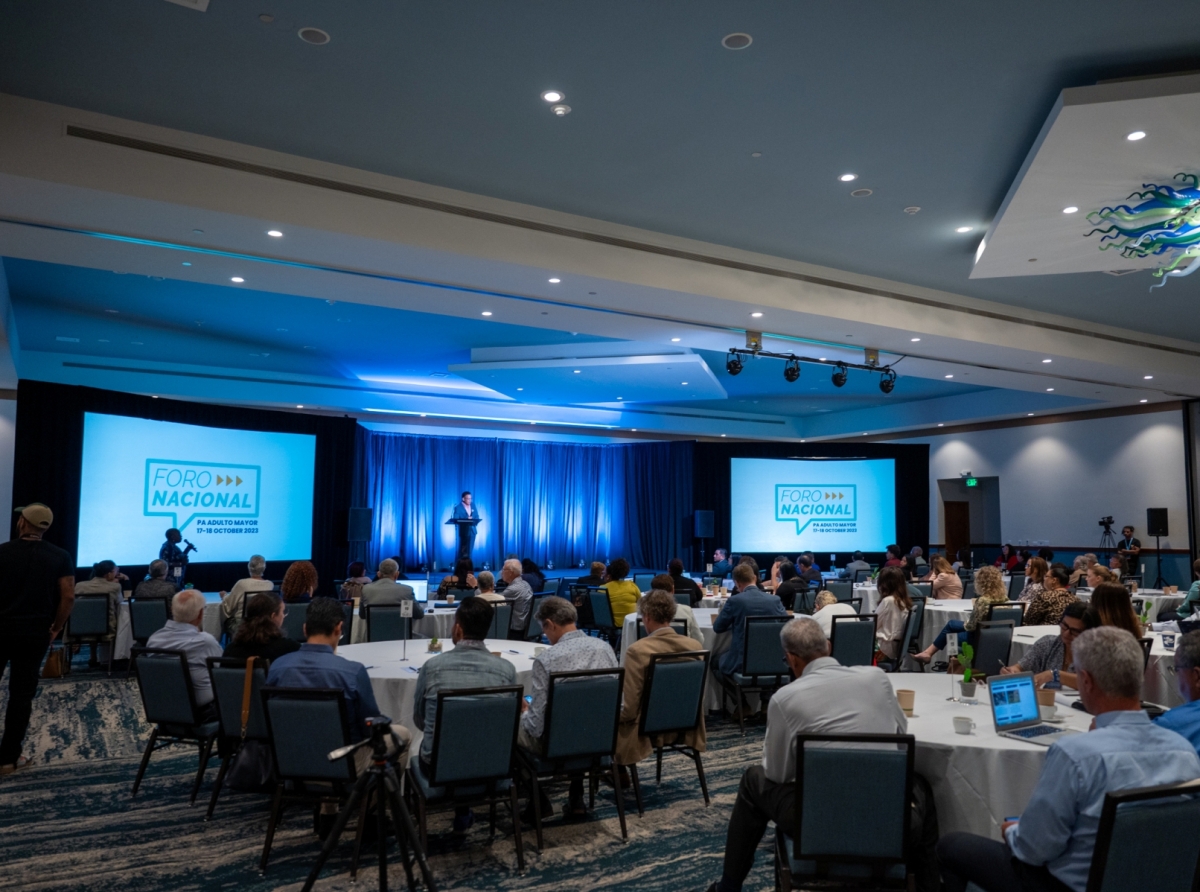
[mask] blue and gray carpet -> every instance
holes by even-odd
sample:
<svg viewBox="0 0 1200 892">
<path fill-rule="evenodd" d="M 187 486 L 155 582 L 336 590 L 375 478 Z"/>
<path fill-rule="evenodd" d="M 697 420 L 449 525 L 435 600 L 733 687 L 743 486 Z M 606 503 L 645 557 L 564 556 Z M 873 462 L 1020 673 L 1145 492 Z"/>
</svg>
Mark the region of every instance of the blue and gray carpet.
<svg viewBox="0 0 1200 892">
<path fill-rule="evenodd" d="M 41 684 L 26 749 L 36 764 L 0 782 L 0 889 L 47 890 L 299 890 L 320 847 L 312 830 L 311 812 L 299 807 L 286 811 L 265 877 L 257 872 L 268 816 L 268 797 L 224 793 L 211 824 L 203 822 L 204 808 L 218 769 L 211 767 L 196 807 L 188 807 L 187 798 L 196 765 L 195 751 L 173 748 L 155 753 L 136 800 L 128 795 L 147 734 L 135 682 L 92 672 Z M 555 818 L 546 826 L 546 850 L 536 854 L 532 826 L 525 833 L 526 873 L 516 873 L 515 849 L 502 808 L 498 838 L 488 847 L 486 821 L 479 822 L 461 843 L 451 837 L 448 815 L 430 818 L 430 863 L 441 889 L 498 890 L 638 890 L 642 892 L 702 892 L 720 873 L 727 822 L 743 769 L 761 758 L 762 725 L 751 727 L 744 738 L 734 722 L 714 721 L 709 726 L 709 750 L 704 760 L 713 805 L 704 807 L 692 761 L 678 755 L 665 758 L 662 785 L 654 786 L 652 760 L 642 764 L 646 816 L 639 819 L 631 796 L 627 804 L 629 840 L 623 843 L 610 788 L 602 786 L 593 820 L 567 826 Z M 315 889 L 342 890 L 376 888 L 375 848 L 366 849 L 357 885 L 349 882 L 349 838 L 330 861 Z M 768 834 L 747 890 L 774 889 Z M 392 842 L 389 888 L 404 889 L 404 873 Z M 7 677 L 0 681 L 0 711 L 7 700 Z M 553 796 L 559 807 L 566 794 Z"/>
</svg>

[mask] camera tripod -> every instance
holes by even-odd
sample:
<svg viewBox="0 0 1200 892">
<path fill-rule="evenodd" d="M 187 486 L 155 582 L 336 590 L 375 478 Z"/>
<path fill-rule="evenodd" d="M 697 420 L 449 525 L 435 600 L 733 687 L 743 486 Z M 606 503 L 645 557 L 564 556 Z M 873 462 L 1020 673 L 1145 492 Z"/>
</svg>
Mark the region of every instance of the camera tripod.
<svg viewBox="0 0 1200 892">
<path fill-rule="evenodd" d="M 1115 536 L 1110 523 L 1102 523 L 1103 531 L 1098 551 L 1106 556 L 1110 553 L 1116 550 L 1117 544 Z"/>
<path fill-rule="evenodd" d="M 429 892 L 437 892 L 437 888 L 411 817 L 401 796 L 399 780 L 388 758 L 388 740 L 399 746 L 399 741 L 392 732 L 390 719 L 384 715 L 365 720 L 372 731 L 369 739 L 330 752 L 327 758 L 334 762 L 369 744 L 374 751 L 370 769 L 359 774 L 348 801 L 339 813 L 316 861 L 303 886 L 303 892 L 310 892 L 324 865 L 332 853 L 352 814 L 356 812 L 361 801 L 372 792 L 376 792 L 377 812 L 378 878 L 380 892 L 387 891 L 387 854 L 386 849 L 387 811 L 390 806 L 394 828 L 410 891 L 416 887 L 409 852 L 410 846 Z"/>
</svg>

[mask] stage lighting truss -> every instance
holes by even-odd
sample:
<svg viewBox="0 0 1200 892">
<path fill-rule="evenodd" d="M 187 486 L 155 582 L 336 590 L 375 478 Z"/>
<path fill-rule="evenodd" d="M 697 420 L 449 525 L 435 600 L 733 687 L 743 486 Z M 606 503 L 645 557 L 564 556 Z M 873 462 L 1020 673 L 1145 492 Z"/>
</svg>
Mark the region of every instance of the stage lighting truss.
<svg viewBox="0 0 1200 892">
<path fill-rule="evenodd" d="M 764 357 L 785 360 L 784 377 L 791 384 L 801 377 L 801 363 L 807 363 L 835 368 L 831 380 L 835 387 L 842 387 L 847 383 L 849 369 L 855 369 L 880 374 L 879 390 L 888 395 L 893 391 L 898 375 L 891 366 L 854 363 L 842 361 L 824 360 L 817 358 L 738 348 L 731 348 L 727 353 L 726 370 L 731 375 L 738 375 L 744 368 L 744 357 Z"/>
</svg>

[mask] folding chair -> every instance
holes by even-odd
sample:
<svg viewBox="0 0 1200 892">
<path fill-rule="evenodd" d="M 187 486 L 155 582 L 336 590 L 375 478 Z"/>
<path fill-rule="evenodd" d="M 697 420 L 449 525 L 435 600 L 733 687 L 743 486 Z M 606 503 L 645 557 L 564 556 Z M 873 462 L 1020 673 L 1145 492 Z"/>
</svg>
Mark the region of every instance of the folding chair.
<svg viewBox="0 0 1200 892">
<path fill-rule="evenodd" d="M 1200 884 L 1200 834 L 1188 831 L 1200 826 L 1200 780 L 1106 793 L 1096 837 L 1086 892 L 1125 892 L 1132 889 L 1143 889 L 1155 892 L 1193 892 Z"/>
<path fill-rule="evenodd" d="M 107 595 L 81 595 L 76 597 L 64 635 L 64 643 L 90 643 L 93 662 L 98 659 L 98 646 L 102 643 L 108 643 L 108 673 L 111 677 L 114 646 L 116 635 L 109 629 L 109 599 Z"/>
<path fill-rule="evenodd" d="M 745 619 L 743 656 L 741 670 L 730 675 L 718 675 L 722 690 L 722 707 L 724 708 L 727 694 L 732 695 L 739 706 L 737 711 L 741 732 L 745 733 L 744 718 L 741 704 L 743 695 L 750 692 L 756 692 L 764 695 L 791 681 L 790 669 L 784 657 L 780 634 L 783 625 L 791 619 L 786 616 L 752 616 Z"/>
<path fill-rule="evenodd" d="M 831 656 L 844 666 L 869 666 L 873 664 L 875 646 L 877 614 L 868 614 L 861 616 L 834 616 L 831 631 Z"/>
</svg>

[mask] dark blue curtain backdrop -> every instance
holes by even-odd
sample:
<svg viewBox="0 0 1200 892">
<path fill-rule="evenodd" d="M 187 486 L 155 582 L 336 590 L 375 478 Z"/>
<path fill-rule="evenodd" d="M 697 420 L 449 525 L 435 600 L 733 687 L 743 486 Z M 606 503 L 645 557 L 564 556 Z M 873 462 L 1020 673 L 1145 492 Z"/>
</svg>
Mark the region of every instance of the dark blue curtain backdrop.
<svg viewBox="0 0 1200 892">
<path fill-rule="evenodd" d="M 689 442 L 601 445 L 425 436 L 374 432 L 358 427 L 355 478 L 355 505 L 374 508 L 372 541 L 365 546 L 355 546 L 356 555 L 373 567 L 381 559 L 400 554 L 409 570 L 450 566 L 455 552 L 455 531 L 445 523 L 464 489 L 472 492 L 481 516 L 473 555 L 477 566 L 487 562 L 494 570 L 507 552 L 533 558 L 541 566 L 552 560 L 556 568 L 578 567 L 579 562 L 624 557 L 636 566 L 663 568 L 672 557 L 687 558 L 691 537 L 693 443 Z"/>
</svg>

